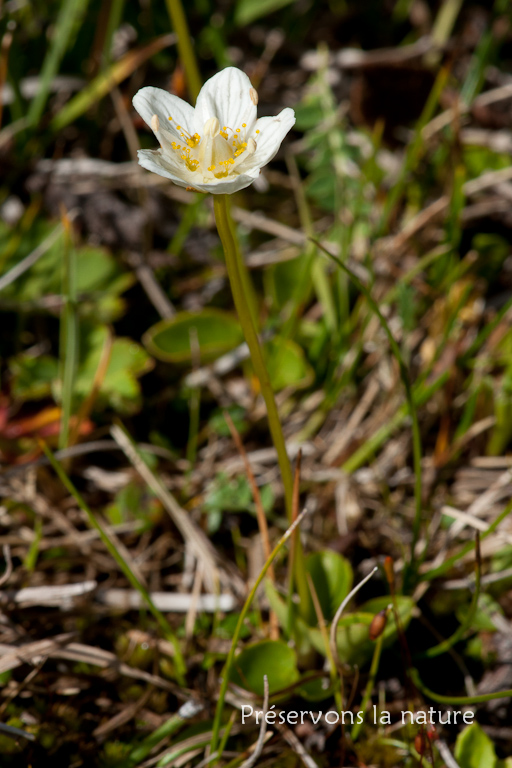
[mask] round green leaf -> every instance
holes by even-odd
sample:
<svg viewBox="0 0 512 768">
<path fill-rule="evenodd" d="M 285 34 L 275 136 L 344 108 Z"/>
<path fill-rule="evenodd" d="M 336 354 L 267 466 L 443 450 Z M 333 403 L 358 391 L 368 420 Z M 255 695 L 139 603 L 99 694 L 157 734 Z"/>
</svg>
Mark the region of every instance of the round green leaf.
<svg viewBox="0 0 512 768">
<path fill-rule="evenodd" d="M 277 337 L 265 344 L 265 359 L 270 380 L 274 391 L 279 391 L 287 387 L 303 388 L 311 384 L 315 373 L 307 361 L 303 350 L 297 343 L 289 339 Z"/>
<path fill-rule="evenodd" d="M 338 607 L 351 589 L 353 578 L 352 568 L 348 560 L 332 550 L 322 550 L 309 555 L 306 559 L 305 567 L 311 578 L 319 601 L 324 619 L 330 622 L 334 616 Z M 309 624 L 316 624 L 317 617 L 312 604 L 309 608 L 309 616 L 305 617 Z"/>
<path fill-rule="evenodd" d="M 389 595 L 369 600 L 360 607 L 358 613 L 366 614 L 368 618 L 368 623 L 362 624 L 357 623 L 357 616 L 353 616 L 354 623 L 338 627 L 337 638 L 338 653 L 341 660 L 361 666 L 371 659 L 375 645 L 369 638 L 369 626 L 374 616 L 387 607 L 390 602 Z M 407 596 L 397 596 L 396 601 L 402 629 L 406 629 L 410 621 L 415 604 L 413 599 Z M 383 635 L 383 643 L 385 647 L 390 645 L 397 639 L 397 630 L 393 612 L 389 616 Z M 350 613 L 346 618 L 349 623 L 351 618 Z"/>
<path fill-rule="evenodd" d="M 237 685 L 259 695 L 263 695 L 264 688 L 263 679 L 265 674 L 268 678 L 270 695 L 293 684 L 298 680 L 299 676 L 296 664 L 296 653 L 284 641 L 278 641 L 264 640 L 245 648 L 235 659 L 231 673 L 230 680 Z"/>
<path fill-rule="evenodd" d="M 464 729 L 457 737 L 455 749 L 455 758 L 460 768 L 480 768 L 484 766 L 487 768 L 495 768 L 497 759 L 493 743 L 481 728 L 479 724 L 475 722 Z"/>
<path fill-rule="evenodd" d="M 232 349 L 243 341 L 243 334 L 238 320 L 230 313 L 215 309 L 208 308 L 196 313 L 182 311 L 172 318 L 163 320 L 150 328 L 143 337 L 144 344 L 153 356 L 165 362 L 180 363 L 191 361 L 191 335 L 196 334 L 202 363 L 207 362 Z"/>
<path fill-rule="evenodd" d="M 307 701 L 315 702 L 318 701 L 322 701 L 333 695 L 334 688 L 329 679 L 324 676 L 316 678 L 312 680 L 307 680 L 307 675 L 304 675 L 305 680 L 296 688 L 296 692 Z"/>
</svg>

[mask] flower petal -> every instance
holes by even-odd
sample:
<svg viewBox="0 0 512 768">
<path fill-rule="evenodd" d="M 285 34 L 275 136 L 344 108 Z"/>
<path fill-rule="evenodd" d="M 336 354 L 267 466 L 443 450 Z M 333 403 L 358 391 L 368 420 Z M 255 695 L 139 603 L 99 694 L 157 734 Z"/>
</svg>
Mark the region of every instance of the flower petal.
<svg viewBox="0 0 512 768">
<path fill-rule="evenodd" d="M 177 185 L 183 187 L 195 186 L 193 181 L 194 175 L 186 170 L 183 166 L 173 163 L 171 158 L 160 150 L 138 150 L 138 160 L 140 165 L 146 169 L 171 180 Z"/>
<path fill-rule="evenodd" d="M 179 136 L 176 126 L 180 126 L 188 132 L 193 134 L 194 116 L 194 109 L 188 103 L 160 88 L 148 86 L 139 90 L 133 99 L 133 105 L 148 126 L 151 126 L 151 119 L 156 113 L 162 126 L 168 128 L 173 128 Z M 168 121 L 171 116 L 173 121 Z"/>
<path fill-rule="evenodd" d="M 204 125 L 209 118 L 216 117 L 219 121 L 221 128 L 226 126 L 234 130 L 241 127 L 242 123 L 246 123 L 249 131 L 256 119 L 257 110 L 256 105 L 251 98 L 252 85 L 247 75 L 239 69 L 232 67 L 227 67 L 207 81 L 198 95 L 195 111 L 195 130 L 202 135 Z"/>
<path fill-rule="evenodd" d="M 191 183 L 190 185 L 195 189 L 204 192 L 214 194 L 231 194 L 247 187 L 253 183 L 259 174 L 259 169 L 255 169 L 244 174 L 233 175 L 228 178 L 216 180 L 210 182 L 206 184 Z"/>
<path fill-rule="evenodd" d="M 252 132 L 252 137 L 255 139 L 257 146 L 255 153 L 247 160 L 248 167 L 252 167 L 256 165 L 261 168 L 267 164 L 275 155 L 279 149 L 284 138 L 295 123 L 295 114 L 292 108 L 285 108 L 280 114 L 274 117 L 261 117 L 256 123 Z M 258 134 L 255 133 L 259 130 Z"/>
<path fill-rule="evenodd" d="M 138 150 L 138 156 L 139 164 L 146 169 L 171 180 L 177 185 L 184 188 L 191 188 L 204 192 L 214 194 L 230 194 L 240 190 L 252 184 L 259 174 L 259 169 L 256 169 L 224 179 L 216 179 L 208 183 L 199 182 L 202 177 L 199 173 L 192 173 L 184 169 L 182 165 L 174 165 L 171 158 L 160 150 Z"/>
</svg>

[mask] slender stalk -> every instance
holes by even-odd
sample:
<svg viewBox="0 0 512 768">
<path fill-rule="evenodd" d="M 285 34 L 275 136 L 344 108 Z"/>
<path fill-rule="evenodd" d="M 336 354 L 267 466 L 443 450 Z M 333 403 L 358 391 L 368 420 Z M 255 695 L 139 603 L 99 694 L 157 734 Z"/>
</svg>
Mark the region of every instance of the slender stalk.
<svg viewBox="0 0 512 768">
<path fill-rule="evenodd" d="M 196 459 L 198 438 L 200 419 L 200 404 L 201 392 L 199 387 L 192 387 L 189 399 L 189 417 L 190 421 L 188 443 L 187 441 L 186 457 L 192 467 Z M 200 348 L 197 335 L 197 329 L 194 327 L 189 330 L 190 347 L 193 371 L 197 371 L 200 366 Z"/>
<path fill-rule="evenodd" d="M 436 693 L 423 684 L 416 669 L 413 668 L 409 670 L 409 674 L 416 688 L 429 698 L 439 703 L 447 704 L 452 706 L 457 705 L 465 706 L 468 705 L 482 703 L 502 698 L 510 698 L 512 695 L 512 689 L 508 689 L 490 693 L 471 696 L 447 696 Z"/>
<path fill-rule="evenodd" d="M 190 35 L 186 19 L 181 0 L 166 0 L 166 4 L 173 28 L 178 38 L 178 47 L 179 55 L 185 71 L 188 89 L 194 104 L 201 88 L 201 78 Z"/>
<path fill-rule="evenodd" d="M 273 550 L 270 556 L 266 561 L 247 598 L 242 609 L 234 632 L 230 649 L 224 668 L 221 686 L 212 728 L 212 737 L 210 747 L 210 752 L 214 753 L 218 746 L 221 722 L 225 699 L 229 682 L 230 674 L 234 659 L 241 630 L 247 614 L 258 588 L 276 556 L 307 513 L 305 509 L 283 535 Z"/>
<path fill-rule="evenodd" d="M 379 665 L 384 637 L 384 631 L 382 631 L 376 641 L 368 679 L 360 707 L 360 711 L 364 714 L 365 713 L 374 687 Z M 356 721 L 351 731 L 351 735 L 352 743 L 356 741 L 362 726 L 362 722 Z M 389 605 L 386 614 L 386 620 L 390 609 Z"/>
<path fill-rule="evenodd" d="M 289 640 L 292 636 L 292 630 L 294 618 L 294 607 L 293 600 L 295 577 L 297 569 L 296 563 L 297 561 L 296 555 L 297 543 L 297 533 L 296 531 L 291 540 L 288 559 L 288 574 L 287 607 L 286 635 Z M 292 522 L 295 520 L 299 512 L 300 471 L 303 451 L 299 450 L 296 461 L 294 480 L 292 506 Z M 309 600 L 300 603 L 304 610 L 309 609 Z M 301 563 L 299 567 L 303 567 Z"/>
<path fill-rule="evenodd" d="M 246 265 L 241 255 L 235 224 L 231 214 L 231 196 L 224 196 L 227 209 L 227 217 L 231 233 L 232 239 L 235 245 L 237 258 L 237 264 L 244 293 L 245 301 L 250 311 L 254 328 L 258 331 L 259 327 L 257 301 L 252 282 Z"/>
<path fill-rule="evenodd" d="M 70 422 L 72 414 L 75 376 L 78 362 L 78 320 L 76 286 L 76 253 L 73 246 L 69 220 L 64 213 L 63 222 L 65 235 L 64 256 L 62 270 L 62 295 L 64 302 L 61 313 L 60 330 L 60 367 L 61 389 L 61 424 L 59 440 L 59 449 L 68 447 L 70 431 Z"/>
<path fill-rule="evenodd" d="M 242 328 L 250 353 L 255 372 L 259 380 L 261 389 L 266 405 L 270 431 L 277 455 L 284 488 L 288 519 L 292 521 L 293 495 L 293 478 L 274 395 L 266 367 L 252 314 L 249 307 L 247 295 L 242 278 L 241 257 L 235 238 L 227 201 L 226 195 L 214 195 L 214 209 L 217 227 L 224 250 L 227 269 L 235 305 Z"/>
<path fill-rule="evenodd" d="M 331 624 L 329 641 L 330 643 L 331 654 L 339 670 L 341 670 L 341 664 L 338 653 L 337 646 L 337 630 L 342 614 L 346 607 L 352 599 L 360 590 L 373 576 L 378 569 L 376 565 L 372 571 L 363 578 L 345 597 L 338 608 Z M 342 679 L 340 673 L 340 679 Z"/>
</svg>

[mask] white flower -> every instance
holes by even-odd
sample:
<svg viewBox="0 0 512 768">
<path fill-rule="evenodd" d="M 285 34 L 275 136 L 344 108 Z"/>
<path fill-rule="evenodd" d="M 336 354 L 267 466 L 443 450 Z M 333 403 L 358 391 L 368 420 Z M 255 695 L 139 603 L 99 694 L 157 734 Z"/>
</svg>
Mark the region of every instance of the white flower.
<svg viewBox="0 0 512 768">
<path fill-rule="evenodd" d="M 195 108 L 167 91 L 153 87 L 146 87 L 137 92 L 133 100 L 134 107 L 153 131 L 160 144 L 160 150 L 139 150 L 138 155 L 140 166 L 170 179 L 177 185 L 215 194 L 233 193 L 250 185 L 258 176 L 261 168 L 275 156 L 283 139 L 296 121 L 293 109 L 286 108 L 277 116 L 257 119 L 257 93 L 247 76 L 236 68 L 228 67 L 209 79 L 199 93 Z"/>
</svg>

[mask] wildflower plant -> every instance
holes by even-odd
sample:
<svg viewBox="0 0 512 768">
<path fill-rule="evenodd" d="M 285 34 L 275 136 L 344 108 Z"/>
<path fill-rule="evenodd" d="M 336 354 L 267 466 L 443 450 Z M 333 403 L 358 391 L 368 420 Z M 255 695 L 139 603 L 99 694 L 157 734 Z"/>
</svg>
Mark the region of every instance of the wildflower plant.
<svg viewBox="0 0 512 768">
<path fill-rule="evenodd" d="M 199 92 L 195 108 L 181 99 L 159 88 L 145 87 L 134 96 L 133 105 L 151 129 L 161 145 L 157 150 L 138 150 L 139 163 L 146 169 L 169 179 L 179 186 L 214 195 L 214 208 L 217 227 L 225 253 L 226 264 L 235 305 L 267 408 L 270 430 L 277 454 L 284 487 L 288 517 L 292 515 L 293 478 L 272 388 L 257 334 L 257 320 L 249 277 L 241 255 L 229 207 L 229 195 L 252 184 L 264 166 L 275 156 L 284 138 L 295 123 L 295 111 L 286 107 L 278 116 L 257 118 L 258 95 L 246 74 L 234 67 L 227 67 L 207 81 Z"/>
</svg>

